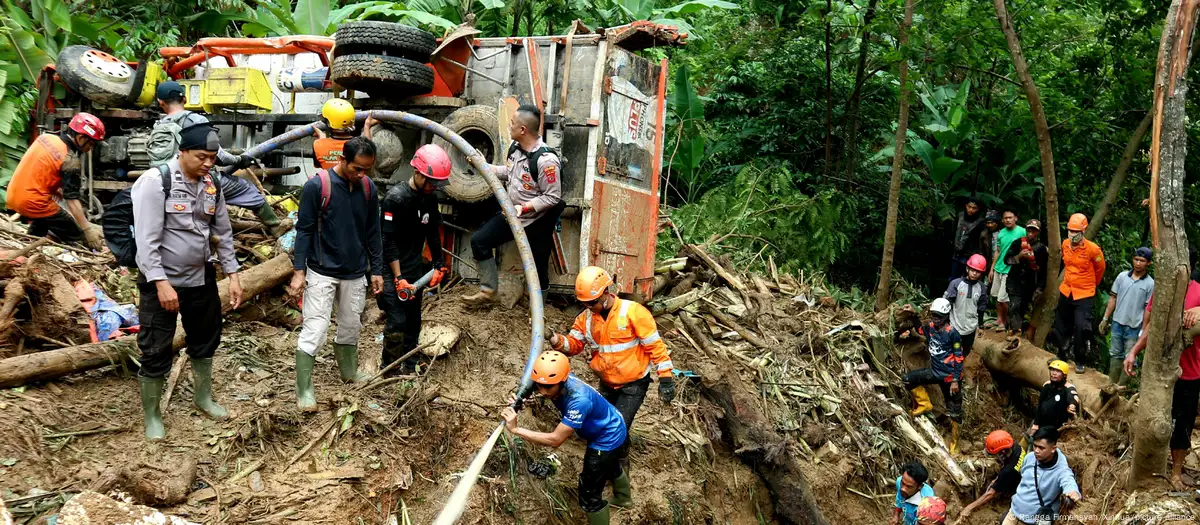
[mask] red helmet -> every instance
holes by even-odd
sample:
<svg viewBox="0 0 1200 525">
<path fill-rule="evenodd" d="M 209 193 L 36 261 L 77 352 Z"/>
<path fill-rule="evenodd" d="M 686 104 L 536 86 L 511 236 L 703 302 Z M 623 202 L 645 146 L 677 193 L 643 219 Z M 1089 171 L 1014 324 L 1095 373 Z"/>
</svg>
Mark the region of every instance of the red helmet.
<svg viewBox="0 0 1200 525">
<path fill-rule="evenodd" d="M 89 113 L 82 112 L 75 114 L 69 122 L 68 127 L 75 132 L 98 142 L 103 140 L 105 136 L 105 127 L 101 120 L 95 116 Z"/>
<path fill-rule="evenodd" d="M 987 262 L 983 255 L 979 254 L 974 254 L 968 259 L 967 264 L 968 268 L 976 270 L 981 272 L 986 271 Z"/>
<path fill-rule="evenodd" d="M 995 455 L 1014 447 L 1014 440 L 1010 433 L 1004 430 L 997 430 L 988 434 L 985 440 L 985 447 L 988 454 Z"/>
<path fill-rule="evenodd" d="M 424 176 L 435 181 L 446 181 L 450 178 L 451 164 L 450 159 L 446 151 L 440 146 L 433 144 L 427 144 L 418 149 L 411 162 L 411 166 Z"/>
<path fill-rule="evenodd" d="M 917 510 L 917 518 L 919 523 L 944 524 L 947 518 L 947 505 L 941 498 L 935 497 L 927 497 L 921 500 Z"/>
</svg>

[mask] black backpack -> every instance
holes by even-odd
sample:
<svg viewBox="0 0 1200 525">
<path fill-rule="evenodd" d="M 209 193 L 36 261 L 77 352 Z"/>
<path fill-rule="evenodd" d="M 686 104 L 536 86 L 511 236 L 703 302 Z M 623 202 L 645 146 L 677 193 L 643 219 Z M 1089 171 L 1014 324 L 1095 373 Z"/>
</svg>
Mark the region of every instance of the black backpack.
<svg viewBox="0 0 1200 525">
<path fill-rule="evenodd" d="M 137 268 L 136 255 L 137 248 L 134 231 L 134 217 L 131 194 L 132 187 L 119 191 L 105 209 L 102 218 L 102 226 L 106 243 L 119 265 L 130 268 Z M 168 166 L 164 164 L 156 167 L 160 174 L 164 195 L 169 196 L 172 186 L 173 178 Z M 219 193 L 221 189 L 218 177 L 214 175 L 210 178 Z"/>
</svg>

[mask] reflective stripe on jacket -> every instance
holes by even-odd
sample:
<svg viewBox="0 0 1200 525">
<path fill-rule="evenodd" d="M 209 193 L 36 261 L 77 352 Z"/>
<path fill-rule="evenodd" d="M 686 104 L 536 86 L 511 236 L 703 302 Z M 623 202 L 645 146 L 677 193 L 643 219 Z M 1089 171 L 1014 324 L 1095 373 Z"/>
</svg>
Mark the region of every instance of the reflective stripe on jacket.
<svg viewBox="0 0 1200 525">
<path fill-rule="evenodd" d="M 673 365 L 668 351 L 658 332 L 653 316 L 644 306 L 633 301 L 616 299 L 606 319 L 585 309 L 576 319 L 569 334 L 563 337 L 567 347 L 564 351 L 569 355 L 575 355 L 587 348 L 591 350 L 589 365 L 609 387 L 616 388 L 644 377 L 654 370 L 658 377 L 669 377 L 672 373 Z"/>
</svg>

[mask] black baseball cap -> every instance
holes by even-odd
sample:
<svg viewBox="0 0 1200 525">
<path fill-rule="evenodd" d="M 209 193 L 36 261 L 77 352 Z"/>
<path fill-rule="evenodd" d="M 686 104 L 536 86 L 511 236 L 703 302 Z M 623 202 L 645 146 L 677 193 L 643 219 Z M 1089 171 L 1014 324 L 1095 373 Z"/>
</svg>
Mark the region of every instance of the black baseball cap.
<svg viewBox="0 0 1200 525">
<path fill-rule="evenodd" d="M 167 81 L 159 84 L 156 89 L 156 98 L 160 100 L 170 100 L 184 97 L 185 93 L 184 87 L 176 81 Z"/>
</svg>

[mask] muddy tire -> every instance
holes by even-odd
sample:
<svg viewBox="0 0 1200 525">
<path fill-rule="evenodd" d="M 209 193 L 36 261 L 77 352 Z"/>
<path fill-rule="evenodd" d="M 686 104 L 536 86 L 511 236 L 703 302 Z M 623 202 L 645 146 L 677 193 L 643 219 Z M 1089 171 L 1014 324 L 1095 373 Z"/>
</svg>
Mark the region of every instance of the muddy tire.
<svg viewBox="0 0 1200 525">
<path fill-rule="evenodd" d="M 107 53 L 85 46 L 74 45 L 64 48 L 60 53 L 55 65 L 57 73 L 64 83 L 74 91 L 94 102 L 105 106 L 120 107 L 127 103 L 135 85 L 135 70 L 119 59 Z"/>
<path fill-rule="evenodd" d="M 431 54 L 436 47 L 436 37 L 432 34 L 414 27 L 389 22 L 373 21 L 348 22 L 339 26 L 335 38 L 334 57 L 357 54 L 376 54 L 400 57 L 424 63 L 429 61 Z"/>
<path fill-rule="evenodd" d="M 499 162 L 508 143 L 499 136 L 497 108 L 483 105 L 473 105 L 458 109 L 451 113 L 441 124 L 461 136 L 484 155 L 491 162 Z M 444 148 L 450 156 L 452 167 L 449 183 L 444 190 L 449 196 L 461 202 L 478 202 L 494 195 L 486 179 L 480 174 L 476 173 L 464 154 L 441 137 L 434 137 L 432 143 Z"/>
<path fill-rule="evenodd" d="M 385 180 L 389 179 L 394 171 L 399 168 L 405 159 L 404 147 L 400 138 L 394 131 L 381 125 L 377 125 L 372 128 L 372 140 L 375 144 L 377 149 L 376 160 L 374 168 L 381 175 L 386 174 Z"/>
<path fill-rule="evenodd" d="M 334 59 L 331 68 L 330 76 L 334 83 L 346 88 L 365 92 L 373 96 L 408 96 L 425 94 L 432 90 L 434 82 L 434 74 L 431 68 L 422 63 L 408 59 L 382 55 L 354 54 L 340 56 Z"/>
</svg>

